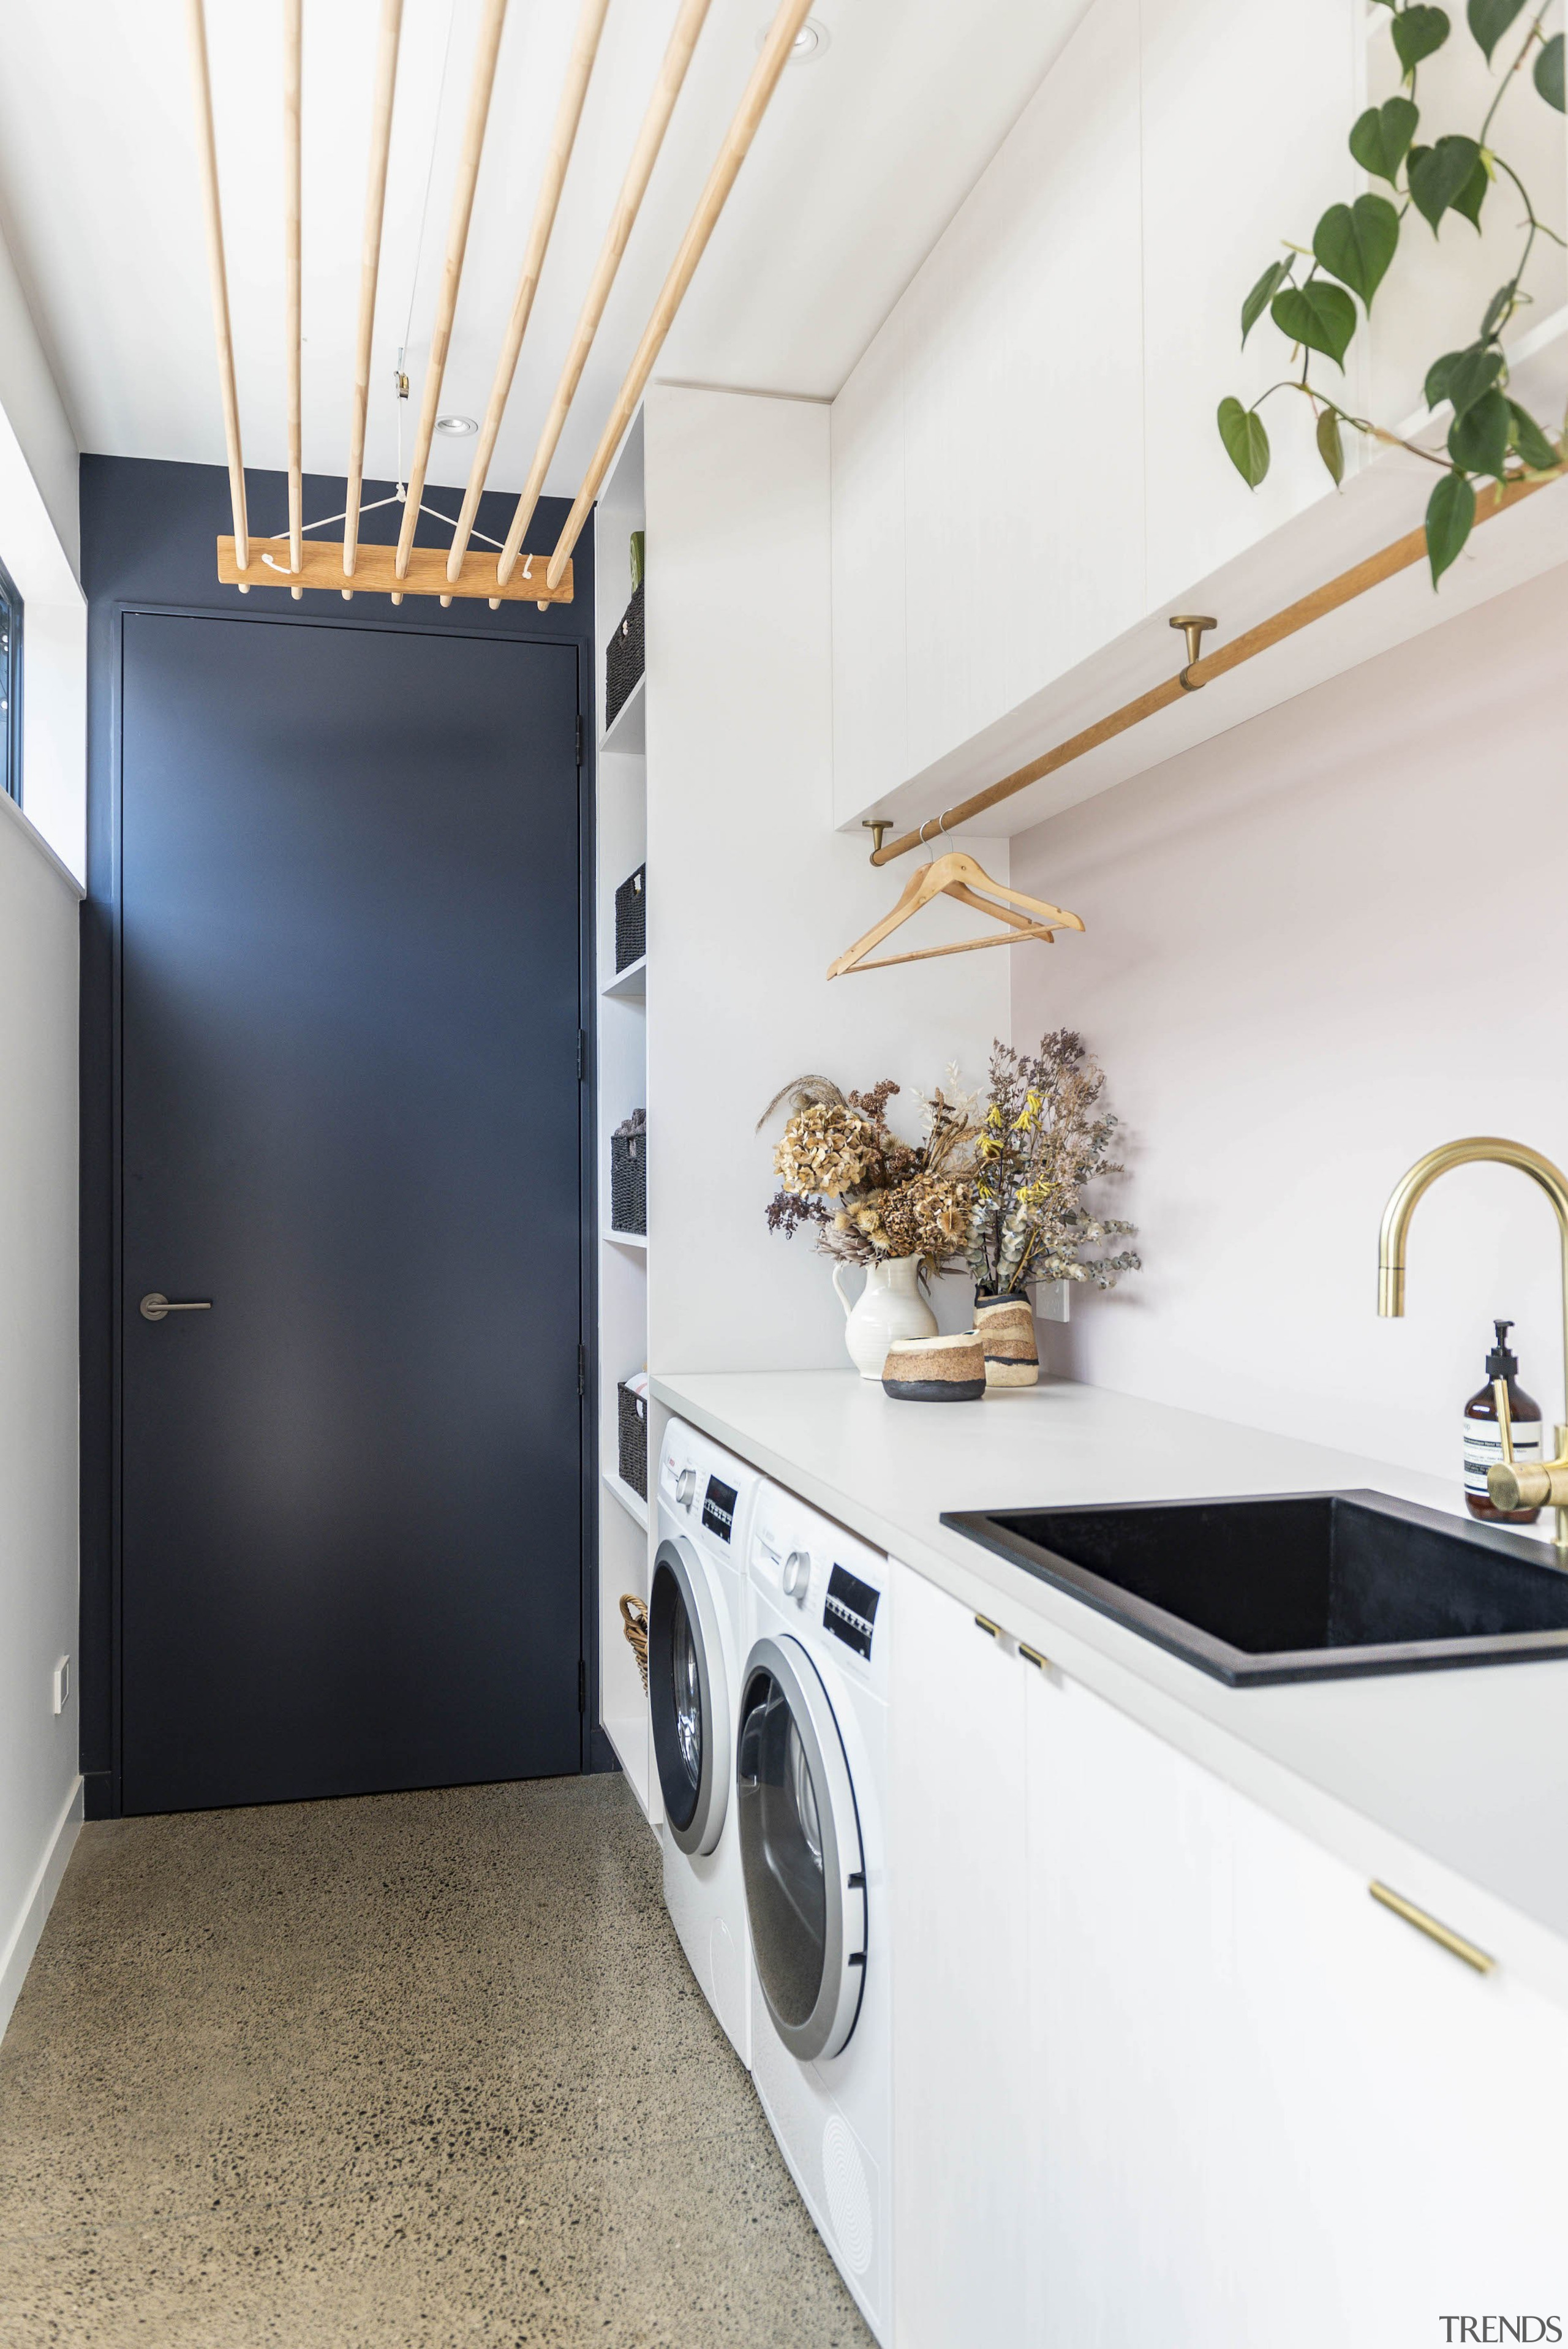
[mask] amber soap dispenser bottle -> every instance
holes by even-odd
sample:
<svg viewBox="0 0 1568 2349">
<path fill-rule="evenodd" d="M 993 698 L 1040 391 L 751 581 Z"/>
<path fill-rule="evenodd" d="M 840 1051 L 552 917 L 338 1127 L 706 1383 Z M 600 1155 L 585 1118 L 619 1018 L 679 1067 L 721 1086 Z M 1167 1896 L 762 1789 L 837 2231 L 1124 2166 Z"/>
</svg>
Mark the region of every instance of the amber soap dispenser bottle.
<svg viewBox="0 0 1568 2349">
<path fill-rule="evenodd" d="M 1506 1380 L 1514 1454 L 1518 1460 L 1540 1462 L 1543 1457 L 1541 1406 L 1517 1384 L 1518 1360 L 1506 1344 L 1511 1321 L 1495 1320 L 1496 1343 L 1486 1358 L 1487 1382 L 1465 1405 L 1463 1437 L 1463 1474 L 1467 1507 L 1475 1517 L 1512 1524 L 1532 1524 L 1540 1515 L 1538 1507 L 1506 1512 L 1497 1509 L 1487 1495 L 1487 1470 L 1503 1457 L 1491 1380 Z"/>
</svg>

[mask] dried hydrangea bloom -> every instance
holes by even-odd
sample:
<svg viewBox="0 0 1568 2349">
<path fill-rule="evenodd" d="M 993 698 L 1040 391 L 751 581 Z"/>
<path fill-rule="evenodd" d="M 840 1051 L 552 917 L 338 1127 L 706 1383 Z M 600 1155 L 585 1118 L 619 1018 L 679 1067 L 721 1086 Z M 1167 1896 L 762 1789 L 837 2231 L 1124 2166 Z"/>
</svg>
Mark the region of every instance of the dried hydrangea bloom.
<svg viewBox="0 0 1568 2349">
<path fill-rule="evenodd" d="M 774 1153 L 774 1167 L 786 1192 L 841 1196 L 855 1189 L 876 1164 L 878 1153 L 877 1131 L 860 1113 L 844 1104 L 821 1102 L 810 1105 L 792 1116 Z"/>
</svg>

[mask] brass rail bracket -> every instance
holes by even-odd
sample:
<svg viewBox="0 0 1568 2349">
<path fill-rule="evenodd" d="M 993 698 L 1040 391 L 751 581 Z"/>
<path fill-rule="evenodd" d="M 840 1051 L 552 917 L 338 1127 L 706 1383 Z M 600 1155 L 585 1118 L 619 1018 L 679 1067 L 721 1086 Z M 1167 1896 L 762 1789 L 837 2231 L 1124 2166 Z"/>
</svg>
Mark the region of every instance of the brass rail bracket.
<svg viewBox="0 0 1568 2349">
<path fill-rule="evenodd" d="M 1177 681 L 1184 691 L 1201 690 L 1204 681 L 1194 678 L 1190 672 L 1201 657 L 1202 636 L 1205 631 L 1214 628 L 1218 624 L 1213 616 L 1183 615 L 1171 616 L 1169 626 L 1184 634 L 1188 656 L 1187 666 L 1180 672 Z"/>
<path fill-rule="evenodd" d="M 873 837 L 873 846 L 869 861 L 874 862 L 878 854 L 882 850 L 883 836 L 892 827 L 892 820 L 879 819 L 875 820 L 862 820 L 861 828 L 872 831 Z"/>
</svg>

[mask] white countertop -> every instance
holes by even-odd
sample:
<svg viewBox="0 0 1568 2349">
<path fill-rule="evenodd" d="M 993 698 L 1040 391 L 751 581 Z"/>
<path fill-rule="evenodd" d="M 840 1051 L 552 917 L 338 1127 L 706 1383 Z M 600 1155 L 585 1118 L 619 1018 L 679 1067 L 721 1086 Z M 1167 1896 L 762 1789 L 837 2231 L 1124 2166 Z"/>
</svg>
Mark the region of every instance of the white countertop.
<svg viewBox="0 0 1568 2349">
<path fill-rule="evenodd" d="M 862 1537 L 1047 1652 L 1057 1665 L 1371 1877 L 1382 1878 L 1568 2005 L 1568 1659 L 1233 1689 L 941 1525 L 941 1512 L 1367 1487 L 1463 1515 L 1458 1486 L 1357 1456 L 1063 1381 L 990 1394 L 975 1405 L 900 1403 L 849 1371 L 655 1375 L 652 1396 Z"/>
</svg>

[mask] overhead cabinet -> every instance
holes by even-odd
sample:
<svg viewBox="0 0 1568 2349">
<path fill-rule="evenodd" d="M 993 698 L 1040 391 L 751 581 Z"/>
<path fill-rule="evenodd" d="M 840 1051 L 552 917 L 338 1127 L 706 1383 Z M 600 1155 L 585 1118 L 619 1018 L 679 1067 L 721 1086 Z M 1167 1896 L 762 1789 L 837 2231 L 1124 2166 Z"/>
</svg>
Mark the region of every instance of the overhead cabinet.
<svg viewBox="0 0 1568 2349">
<path fill-rule="evenodd" d="M 1285 344 L 1266 317 L 1241 347 L 1241 301 L 1287 238 L 1306 242 L 1325 209 L 1369 185 L 1349 156 L 1346 136 L 1362 106 L 1392 88 L 1387 9 L 1336 0 L 1092 0 L 1044 82 L 841 390 L 832 409 L 835 820 L 925 818 L 1005 775 L 1175 673 L 1181 660 L 1168 618 L 1184 608 L 1218 616 L 1212 650 L 1420 524 L 1430 469 L 1402 452 L 1373 461 L 1349 435 L 1346 487 L 1337 495 L 1317 451 L 1306 402 L 1281 393 L 1265 411 L 1274 453 L 1265 481 L 1250 492 L 1220 444 L 1215 410 L 1227 395 L 1250 403 L 1287 370 Z M 1238 675 L 1197 695 L 998 812 L 996 829 L 1016 831 L 1568 555 L 1568 486 L 1489 526 L 1434 597 L 1424 567 Z M 1515 265 L 1514 213 L 1500 204 L 1484 237 L 1450 221 L 1440 248 L 1413 215 L 1372 316 L 1348 354 L 1342 397 L 1353 411 L 1403 429 L 1418 408 L 1426 364 L 1455 336 L 1468 341 L 1488 294 Z M 1568 342 L 1562 256 L 1542 238 L 1520 326 L 1522 392 L 1549 419 L 1561 412 Z M 1462 124 L 1485 110 L 1486 69 L 1460 10 L 1448 49 L 1429 70 L 1433 119 Z M 1507 100 L 1554 224 L 1568 210 L 1563 119 L 1529 91 Z"/>
<path fill-rule="evenodd" d="M 900 1569 L 892 1718 L 919 1721 L 895 1776 L 895 2075 L 899 2145 L 923 2148 L 895 2177 L 901 2342 L 908 2349 L 1025 2343 L 1047 2349 L 1322 2349 L 1323 2343 L 1429 2344 L 1445 2313 L 1560 2309 L 1568 2160 L 1557 2118 L 1568 2095 L 1568 2015 L 1501 1970 L 1482 1975 L 1370 1898 L 1367 1879 L 1079 1684 L 1028 1659 L 948 1596 Z"/>
</svg>

